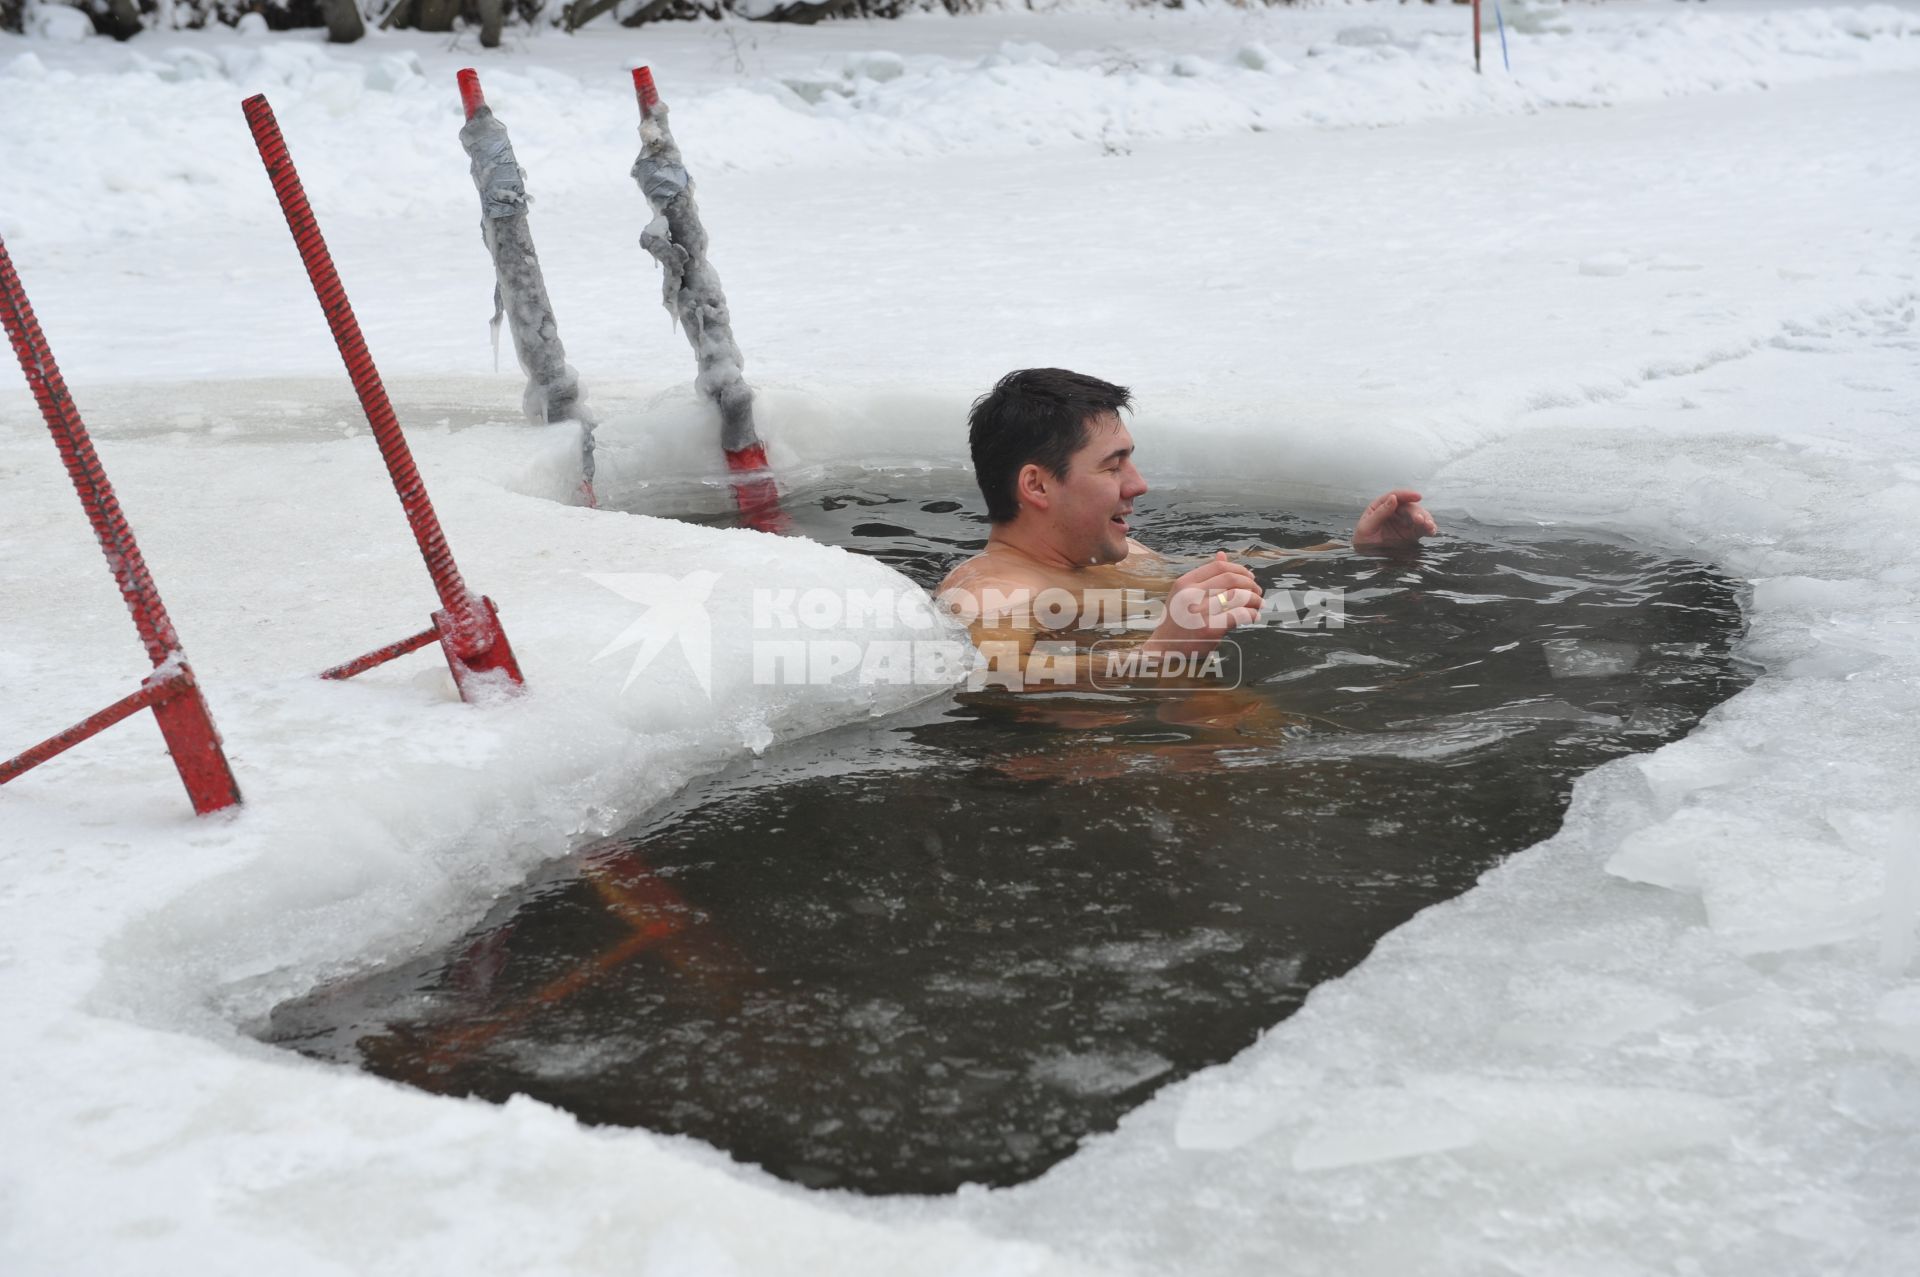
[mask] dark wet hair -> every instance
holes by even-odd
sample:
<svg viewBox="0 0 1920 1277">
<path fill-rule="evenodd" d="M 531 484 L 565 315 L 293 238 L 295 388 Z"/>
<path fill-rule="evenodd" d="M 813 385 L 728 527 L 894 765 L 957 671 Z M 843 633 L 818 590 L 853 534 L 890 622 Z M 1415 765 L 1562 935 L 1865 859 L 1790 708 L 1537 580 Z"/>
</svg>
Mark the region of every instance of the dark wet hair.
<svg viewBox="0 0 1920 1277">
<path fill-rule="evenodd" d="M 992 523 L 1011 522 L 1019 513 L 1016 478 L 1026 463 L 1037 463 L 1056 478 L 1064 479 L 1071 456 L 1087 443 L 1089 423 L 1096 417 L 1131 407 L 1130 389 L 1085 375 L 1053 367 L 1010 372 L 973 404 L 969 417 L 970 448 L 974 469 Z"/>
</svg>

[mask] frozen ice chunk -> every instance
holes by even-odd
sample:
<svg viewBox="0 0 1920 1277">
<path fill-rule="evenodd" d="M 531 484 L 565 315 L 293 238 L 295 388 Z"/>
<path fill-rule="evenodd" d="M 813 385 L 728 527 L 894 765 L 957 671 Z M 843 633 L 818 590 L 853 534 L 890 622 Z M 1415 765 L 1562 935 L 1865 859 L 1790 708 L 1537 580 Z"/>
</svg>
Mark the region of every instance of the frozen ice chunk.
<svg viewBox="0 0 1920 1277">
<path fill-rule="evenodd" d="M 1324 1108 L 1320 1120 L 1298 1141 L 1291 1160 L 1295 1170 L 1318 1170 L 1408 1158 L 1467 1147 L 1478 1140 L 1478 1130 L 1467 1117 L 1438 1096 L 1417 1094 L 1398 1088 L 1375 1087 L 1348 1092 Z"/>
<path fill-rule="evenodd" d="M 1228 1079 L 1220 1069 L 1203 1073 L 1185 1084 L 1173 1134 L 1178 1148 L 1194 1151 L 1225 1151 L 1250 1144 L 1291 1120 L 1300 1121 L 1314 1113 L 1312 1088 L 1319 1083 L 1320 1070 L 1297 1060 L 1267 1061 L 1256 1076 Z"/>
<path fill-rule="evenodd" d="M 203 51 L 194 49 L 174 49 L 165 54 L 165 60 L 155 72 L 160 79 L 171 82 L 182 82 L 219 79 L 223 77 L 223 67 L 218 59 Z"/>
<path fill-rule="evenodd" d="M 1640 649 L 1636 644 L 1562 638 L 1546 641 L 1543 646 L 1550 671 L 1555 678 L 1578 678 L 1611 677 L 1631 671 L 1639 661 Z"/>
<path fill-rule="evenodd" d="M 780 83 L 809 105 L 816 105 L 830 95 L 847 98 L 854 90 L 844 79 L 830 78 L 825 75 L 801 75 L 782 79 Z"/>
<path fill-rule="evenodd" d="M 1702 893 L 1710 927 L 1741 953 L 1759 953 L 1804 948 L 1866 935 L 1882 913 L 1884 872 L 1875 857 L 1859 854 L 1822 835 L 1817 826 L 1743 815 L 1722 807 L 1686 807 L 1667 819 L 1625 835 L 1605 869 L 1616 876 L 1680 891 Z"/>
<path fill-rule="evenodd" d="M 1760 764 L 1755 757 L 1719 736 L 1709 740 L 1691 737 L 1670 744 L 1653 755 L 1636 759 L 1633 764 L 1643 774 L 1651 791 L 1667 810 L 1675 809 L 1684 798 L 1697 792 L 1730 784 L 1752 774 Z"/>
<path fill-rule="evenodd" d="M 1281 60 L 1264 44 L 1257 42 L 1249 42 L 1238 46 L 1233 55 L 1233 61 L 1244 68 L 1261 71 L 1280 72 L 1291 70 L 1289 66 Z"/>
<path fill-rule="evenodd" d="M 364 82 L 367 88 L 377 91 L 393 92 L 410 83 L 417 83 L 423 80 L 424 74 L 417 53 L 409 52 L 385 55 L 374 60 L 367 66 Z"/>
<path fill-rule="evenodd" d="M 848 56 L 845 66 L 845 74 L 850 78 L 884 82 L 897 79 L 905 73 L 904 59 L 900 55 L 886 51 L 874 50 L 855 53 Z"/>
<path fill-rule="evenodd" d="M 1753 605 L 1756 611 L 1795 610 L 1819 611 L 1860 606 L 1870 601 L 1872 589 L 1867 583 L 1855 581 L 1839 581 L 1803 576 L 1778 576 L 1755 581 L 1753 585 Z"/>
<path fill-rule="evenodd" d="M 1474 1127 L 1483 1152 L 1539 1165 L 1600 1162 L 1654 1156 L 1729 1140 L 1739 1125 L 1737 1108 L 1709 1095 L 1666 1089 L 1592 1086 L 1569 1082 L 1540 1082 L 1433 1075 L 1416 1079 L 1410 1088 L 1438 1103 L 1441 1098 Z"/>
<path fill-rule="evenodd" d="M 1503 15 L 1506 26 L 1517 33 L 1532 34 L 1550 33 L 1565 34 L 1572 32 L 1572 25 L 1566 15 L 1565 6 L 1556 0 L 1514 0 Z M 1497 30 L 1502 14 L 1493 17 L 1493 29 Z M 1489 15 L 1483 13 L 1483 24 Z"/>
<path fill-rule="evenodd" d="M 1734 948 L 1743 953 L 1774 952 L 1829 944 L 1870 934 L 1880 917 L 1884 882 L 1883 867 L 1868 857 L 1853 854 L 1838 844 L 1786 832 L 1752 839 L 1739 846 L 1722 840 L 1704 861 L 1704 893 L 1710 927 Z"/>
<path fill-rule="evenodd" d="M 1099 1096 L 1119 1093 L 1165 1073 L 1173 1067 L 1172 1063 L 1156 1053 L 1142 1049 L 1116 1050 L 1056 1054 L 1037 1061 L 1030 1070 L 1032 1076 L 1077 1095 Z"/>
<path fill-rule="evenodd" d="M 1334 38 L 1337 44 L 1352 47 L 1375 47 L 1393 44 L 1393 33 L 1388 27 L 1381 25 L 1363 25 L 1339 29 Z"/>
<path fill-rule="evenodd" d="M 1621 878 L 1683 892 L 1699 892 L 1703 885 L 1700 864 L 1700 848 L 1715 839 L 1741 840 L 1764 831 L 1756 822 L 1746 822 L 1736 815 L 1690 808 L 1652 826 L 1631 832 L 1622 839 L 1618 849 L 1605 865 L 1606 872 Z"/>
<path fill-rule="evenodd" d="M 1149 972 L 1167 970 L 1208 954 L 1235 951 L 1244 941 L 1231 933 L 1211 928 L 1198 928 L 1183 936 L 1157 936 L 1145 935 L 1132 939 L 1111 941 L 1094 947 L 1074 950 L 1072 957 L 1077 961 L 1119 971 Z"/>
</svg>

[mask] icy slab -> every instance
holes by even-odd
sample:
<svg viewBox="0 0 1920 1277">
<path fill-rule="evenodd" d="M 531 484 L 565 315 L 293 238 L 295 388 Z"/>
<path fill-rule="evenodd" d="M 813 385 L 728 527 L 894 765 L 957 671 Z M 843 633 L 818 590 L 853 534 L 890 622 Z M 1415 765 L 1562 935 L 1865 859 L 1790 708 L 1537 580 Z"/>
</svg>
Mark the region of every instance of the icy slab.
<svg viewBox="0 0 1920 1277">
<path fill-rule="evenodd" d="M 1174 1067 L 1171 1062 L 1150 1051 L 1132 1052 L 1097 1052 L 1055 1055 L 1036 1062 L 1032 1073 L 1050 1084 L 1080 1095 L 1107 1095 L 1127 1090 L 1152 1080 Z"/>
<path fill-rule="evenodd" d="M 1479 1138 L 1474 1124 L 1445 1102 L 1382 1087 L 1351 1092 L 1318 1107 L 1318 1120 L 1297 1140 L 1290 1159 L 1295 1171 L 1311 1171 L 1395 1160 L 1464 1148 Z"/>
<path fill-rule="evenodd" d="M 1709 1096 L 1643 1089 L 1574 1086 L 1554 1083 L 1489 1081 L 1481 1078 L 1431 1075 L 1413 1079 L 1406 1088 L 1365 1088 L 1349 1092 L 1320 1107 L 1313 1122 L 1294 1145 L 1291 1160 L 1296 1171 L 1317 1171 L 1473 1149 L 1486 1158 L 1559 1166 L 1659 1156 L 1727 1141 L 1737 1129 L 1737 1110 Z"/>
</svg>

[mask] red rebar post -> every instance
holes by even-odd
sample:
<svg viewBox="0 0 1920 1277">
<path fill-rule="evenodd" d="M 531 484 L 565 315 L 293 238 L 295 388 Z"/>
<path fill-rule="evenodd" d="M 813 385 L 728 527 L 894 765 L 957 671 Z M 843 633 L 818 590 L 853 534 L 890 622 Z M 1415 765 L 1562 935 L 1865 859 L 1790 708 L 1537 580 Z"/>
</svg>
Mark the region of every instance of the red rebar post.
<svg viewBox="0 0 1920 1277">
<path fill-rule="evenodd" d="M 476 676 L 501 672 L 516 686 L 524 681 L 491 601 L 470 592 L 461 577 L 300 182 L 274 116 L 264 94 L 244 100 L 243 111 L 304 264 L 443 606 L 432 619 L 462 698 L 470 700 Z M 368 656 L 412 650 L 403 641 Z M 366 657 L 335 670 L 371 668 Z"/>
<path fill-rule="evenodd" d="M 149 571 L 8 254 L 0 240 L 0 318 L 155 670 L 140 690 L 21 755 L 0 764 L 1 784 L 139 711 L 151 708 L 196 813 L 204 814 L 240 803 L 240 794 L 204 700 Z"/>
</svg>

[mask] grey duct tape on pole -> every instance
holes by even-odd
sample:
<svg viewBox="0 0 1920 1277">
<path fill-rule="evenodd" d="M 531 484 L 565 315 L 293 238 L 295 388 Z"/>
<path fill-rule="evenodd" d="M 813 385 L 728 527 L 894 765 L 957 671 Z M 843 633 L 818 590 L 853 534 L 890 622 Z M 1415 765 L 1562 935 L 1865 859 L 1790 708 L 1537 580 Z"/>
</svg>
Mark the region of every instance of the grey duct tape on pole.
<svg viewBox="0 0 1920 1277">
<path fill-rule="evenodd" d="M 494 263 L 496 283 L 493 323 L 496 343 L 502 314 L 507 320 L 517 360 L 528 379 L 521 406 L 529 419 L 539 424 L 575 420 L 582 426 L 582 473 L 589 486 L 594 474 L 593 429 L 597 423 L 588 406 L 577 370 L 568 364 L 531 235 L 524 172 L 517 163 L 507 131 L 486 105 L 479 105 L 463 126 L 459 138 L 470 159 L 472 176 L 482 204 L 482 239 Z"/>
<path fill-rule="evenodd" d="M 640 244 L 662 267 L 662 302 L 685 334 L 697 358 L 696 388 L 718 406 L 722 423 L 722 444 L 731 459 L 759 443 L 753 420 L 753 395 L 743 376 L 744 359 L 732 333 L 730 315 L 719 276 L 707 258 L 708 239 L 694 199 L 692 182 L 667 123 L 667 107 L 656 100 L 644 107 L 640 128 L 641 150 L 631 172 L 655 217 L 641 233 Z"/>
</svg>

